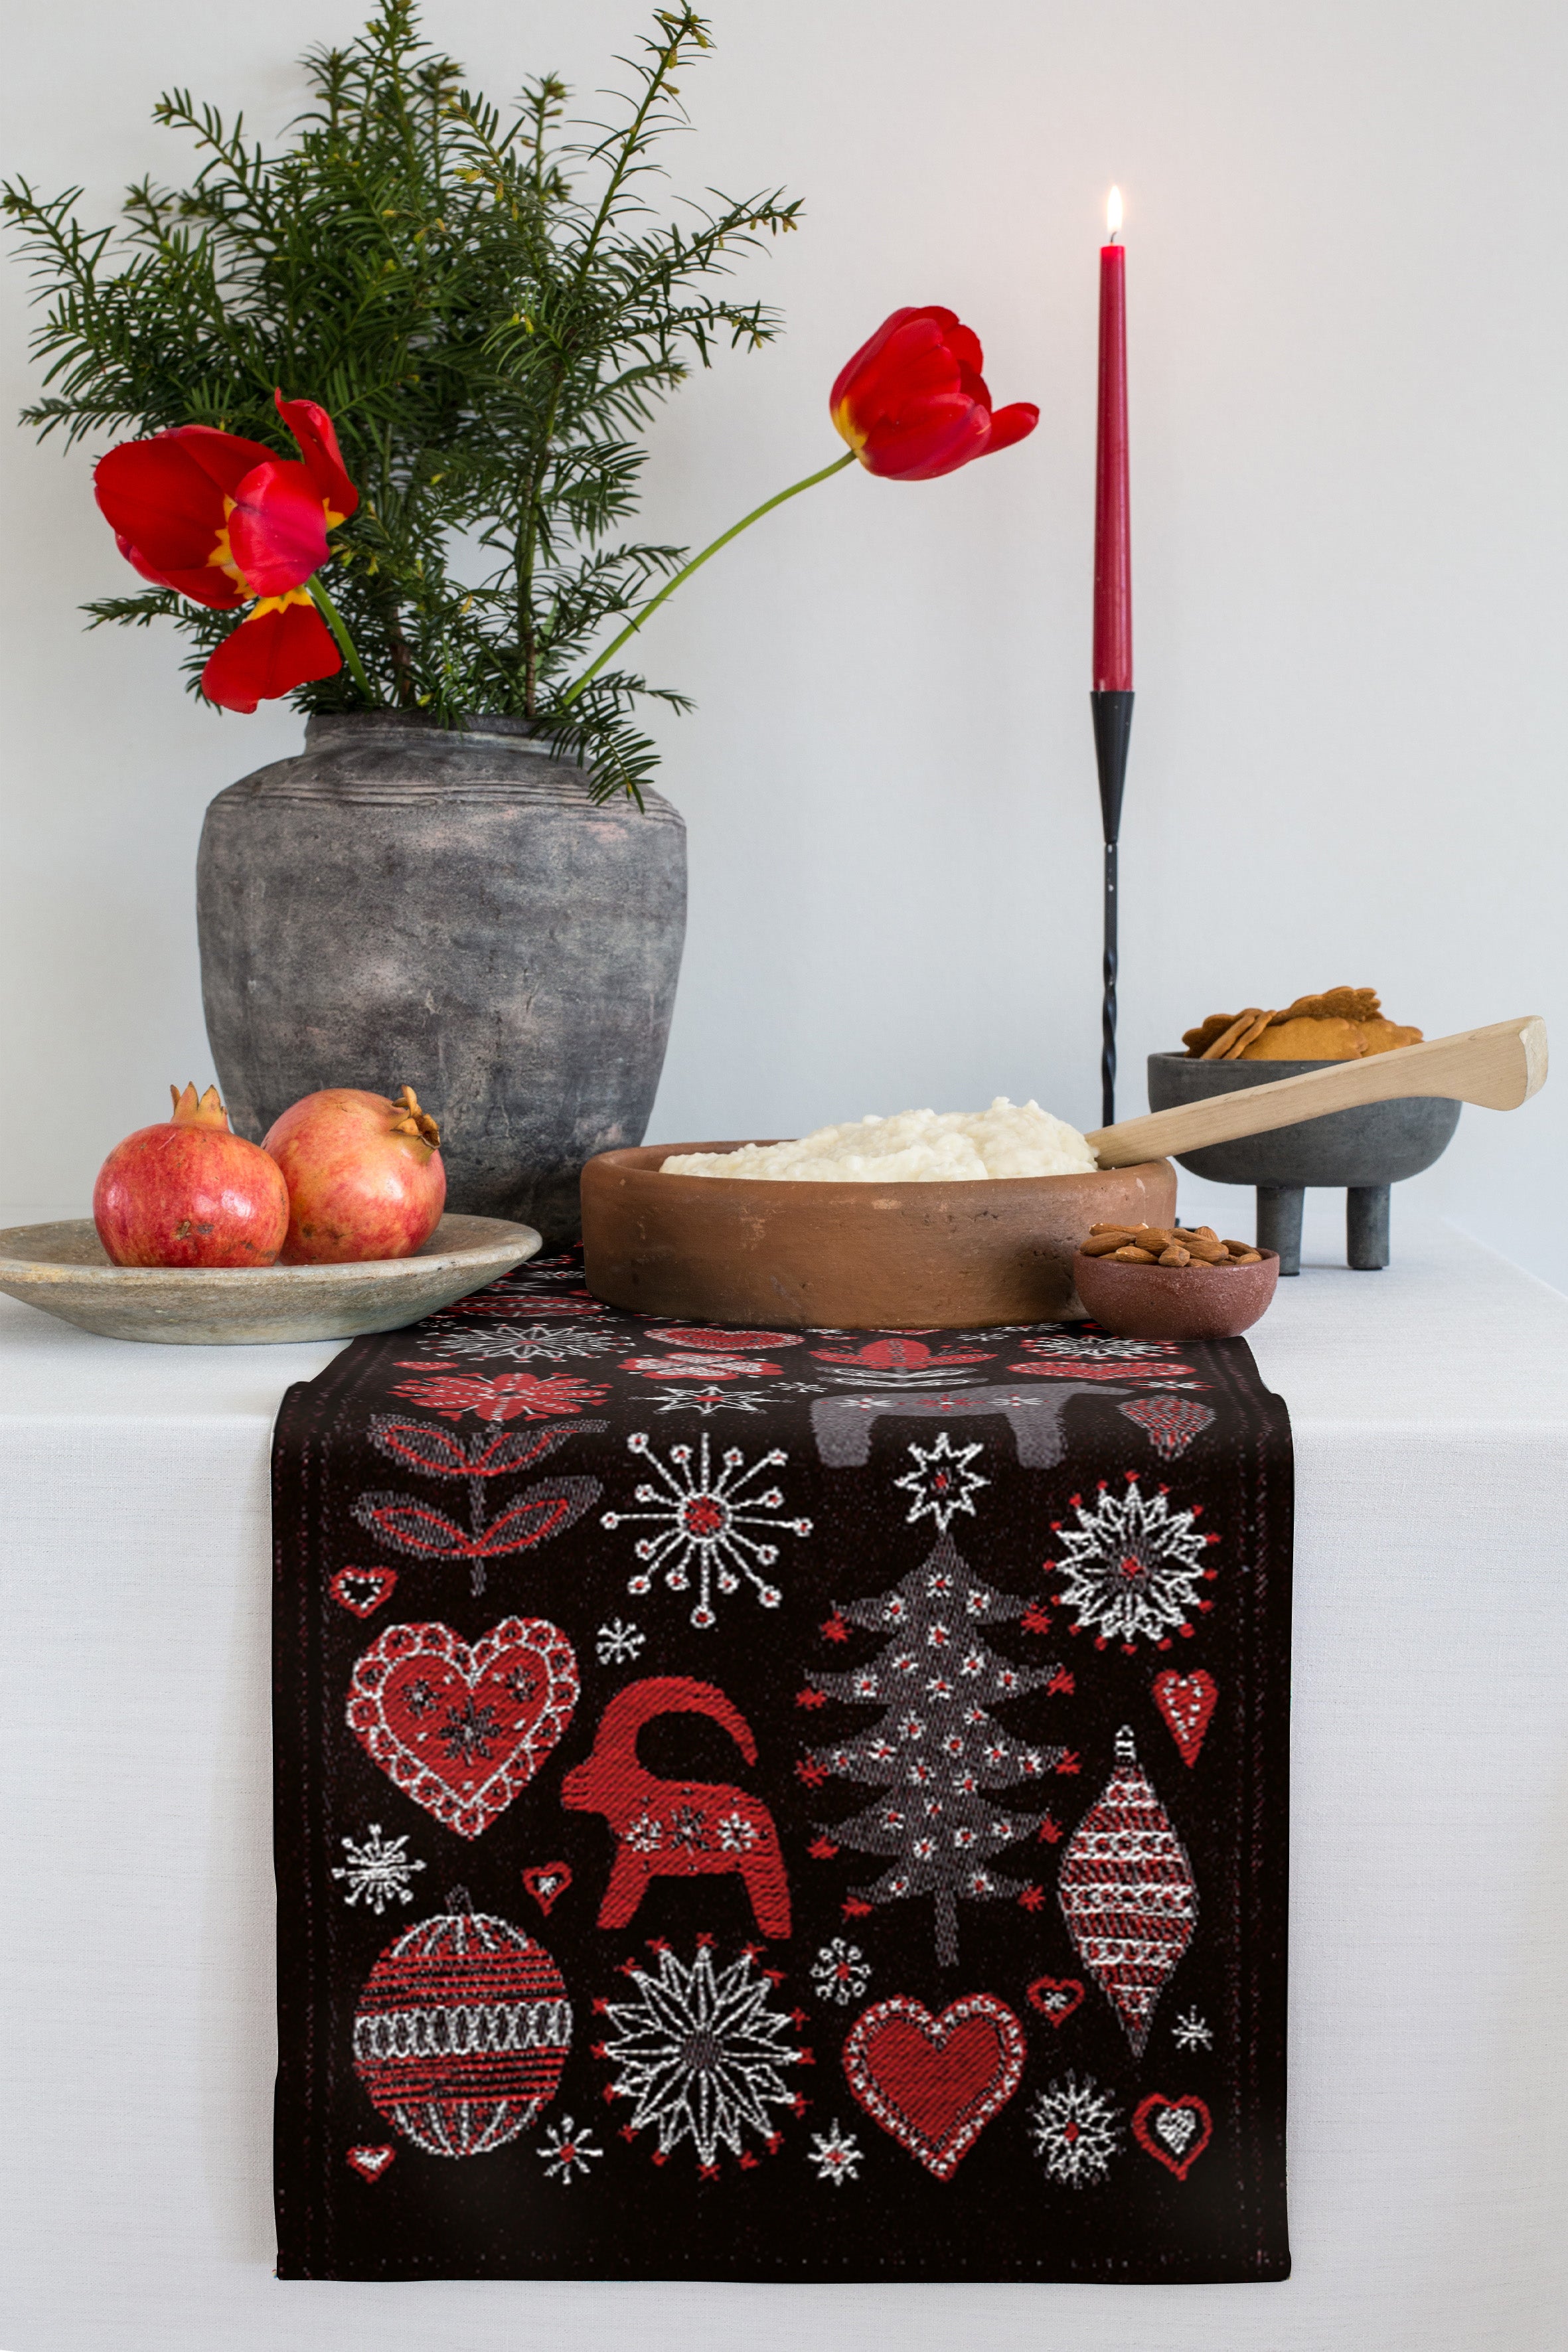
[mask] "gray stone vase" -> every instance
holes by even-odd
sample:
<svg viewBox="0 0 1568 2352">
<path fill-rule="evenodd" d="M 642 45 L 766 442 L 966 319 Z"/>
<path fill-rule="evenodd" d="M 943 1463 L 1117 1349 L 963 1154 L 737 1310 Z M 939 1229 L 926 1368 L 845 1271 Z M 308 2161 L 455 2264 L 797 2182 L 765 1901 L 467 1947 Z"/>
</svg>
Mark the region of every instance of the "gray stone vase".
<svg viewBox="0 0 1568 2352">
<path fill-rule="evenodd" d="M 642 1141 L 661 1071 L 682 952 L 686 898 L 685 827 L 678 810 L 650 791 L 642 814 L 630 803 L 592 804 L 582 770 L 531 739 L 526 720 L 479 719 L 460 734 L 399 712 L 311 718 L 302 755 L 267 766 L 219 793 L 207 811 L 198 856 L 198 919 L 205 1020 L 219 1083 L 236 1130 L 258 1141 L 284 1108 L 319 1087 L 353 1085 L 389 1095 L 409 1083 L 441 1122 L 450 1210 L 531 1223 L 552 1246 L 577 1236 L 579 1169 L 597 1150 Z"/>
</svg>

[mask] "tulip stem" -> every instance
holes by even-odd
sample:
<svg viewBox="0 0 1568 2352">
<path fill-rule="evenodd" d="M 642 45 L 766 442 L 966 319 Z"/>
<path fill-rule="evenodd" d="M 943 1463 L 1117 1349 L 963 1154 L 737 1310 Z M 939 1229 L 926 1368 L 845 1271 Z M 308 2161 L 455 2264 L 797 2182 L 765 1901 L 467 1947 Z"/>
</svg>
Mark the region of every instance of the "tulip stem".
<svg viewBox="0 0 1568 2352">
<path fill-rule="evenodd" d="M 351 673 L 370 705 L 376 706 L 381 698 L 373 691 L 346 625 L 331 596 L 317 575 L 312 575 L 305 583 L 309 593 L 336 638 Z"/>
<path fill-rule="evenodd" d="M 571 707 L 598 672 L 674 592 L 724 546 L 776 507 L 843 469 L 856 459 L 856 452 L 852 449 L 830 464 L 774 495 L 722 533 L 673 575 L 620 632 L 574 683 L 556 707 L 560 712 Z"/>
</svg>

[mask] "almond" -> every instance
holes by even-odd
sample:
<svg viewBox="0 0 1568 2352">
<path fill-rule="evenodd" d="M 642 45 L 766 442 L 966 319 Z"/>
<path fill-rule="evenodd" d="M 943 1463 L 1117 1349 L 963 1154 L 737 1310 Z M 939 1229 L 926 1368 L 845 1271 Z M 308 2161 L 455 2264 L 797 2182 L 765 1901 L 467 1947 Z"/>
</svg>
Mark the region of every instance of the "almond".
<svg viewBox="0 0 1568 2352">
<path fill-rule="evenodd" d="M 1149 1265 L 1156 1262 L 1153 1251 L 1132 1245 L 1126 1245 L 1115 1251 L 1112 1261 L 1131 1264 Z"/>
</svg>

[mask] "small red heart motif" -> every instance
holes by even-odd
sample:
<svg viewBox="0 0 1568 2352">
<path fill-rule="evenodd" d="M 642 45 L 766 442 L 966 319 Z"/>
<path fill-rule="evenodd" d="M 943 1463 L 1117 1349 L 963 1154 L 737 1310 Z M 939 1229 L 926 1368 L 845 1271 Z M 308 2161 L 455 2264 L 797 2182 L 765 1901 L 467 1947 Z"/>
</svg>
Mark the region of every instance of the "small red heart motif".
<svg viewBox="0 0 1568 2352">
<path fill-rule="evenodd" d="M 571 1885 L 573 1874 L 569 1865 L 562 1861 L 549 1864 L 525 1869 L 521 1874 L 523 1887 L 540 1906 L 547 1916 L 556 1902 Z"/>
<path fill-rule="evenodd" d="M 1085 1986 L 1079 1979 L 1059 1979 L 1050 1976 L 1042 1976 L 1026 1988 L 1026 1996 L 1031 2004 L 1056 2028 L 1059 2028 L 1085 1999 Z"/>
<path fill-rule="evenodd" d="M 868 2113 L 938 2179 L 946 2181 L 985 2126 L 1013 2095 L 1021 2080 L 1027 2046 L 1019 2021 L 1005 2003 L 981 1992 L 957 2000 L 935 2019 L 920 2001 L 900 1995 L 864 2011 L 847 2039 L 842 2058 L 850 2090 Z"/>
<path fill-rule="evenodd" d="M 1131 2116 L 1131 2129 L 1141 2147 L 1183 2181 L 1193 2165 L 1209 2143 L 1213 2129 L 1211 2112 L 1201 2098 L 1189 2095 L 1172 2101 L 1158 2094 L 1151 2094 L 1141 2102 Z"/>
<path fill-rule="evenodd" d="M 348 2151 L 347 2162 L 367 2182 L 374 2182 L 381 2177 L 395 2159 L 396 2150 L 390 2145 L 355 2147 Z"/>
<path fill-rule="evenodd" d="M 549 1621 L 508 1618 L 470 1646 L 444 1623 L 419 1623 L 391 1626 L 357 1661 L 351 1685 L 346 1717 L 367 1753 L 410 1798 L 463 1837 L 479 1837 L 530 1781 L 568 1726 L 580 1692 L 575 1655 L 568 1638 Z"/>
<path fill-rule="evenodd" d="M 398 1580 L 398 1571 L 384 1567 L 358 1568 L 346 1566 L 332 1579 L 329 1589 L 333 1599 L 344 1609 L 362 1618 L 368 1618 L 389 1600 Z"/>
<path fill-rule="evenodd" d="M 1215 1681 L 1206 1671 L 1200 1669 L 1185 1675 L 1169 1670 L 1154 1677 L 1152 1693 L 1186 1765 L 1191 1768 L 1196 1761 L 1217 1702 L 1218 1693 Z"/>
</svg>

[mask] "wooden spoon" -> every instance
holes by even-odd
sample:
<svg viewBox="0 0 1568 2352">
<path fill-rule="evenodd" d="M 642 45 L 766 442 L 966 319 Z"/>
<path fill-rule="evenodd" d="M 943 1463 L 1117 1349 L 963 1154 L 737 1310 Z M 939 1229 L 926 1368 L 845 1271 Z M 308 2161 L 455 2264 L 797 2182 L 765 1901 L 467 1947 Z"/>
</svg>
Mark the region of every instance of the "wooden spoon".
<svg viewBox="0 0 1568 2352">
<path fill-rule="evenodd" d="M 1256 1087 L 1246 1087 L 1101 1129 L 1086 1136 L 1102 1169 L 1121 1167 L 1190 1151 L 1373 1102 L 1415 1097 L 1439 1097 L 1499 1109 L 1515 1108 L 1539 1090 L 1548 1073 L 1545 1023 L 1538 1016 L 1526 1016 L 1354 1060 L 1327 1063 L 1320 1069 Z"/>
</svg>

